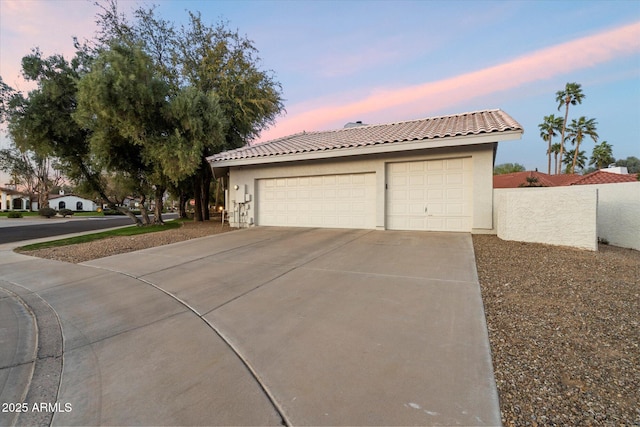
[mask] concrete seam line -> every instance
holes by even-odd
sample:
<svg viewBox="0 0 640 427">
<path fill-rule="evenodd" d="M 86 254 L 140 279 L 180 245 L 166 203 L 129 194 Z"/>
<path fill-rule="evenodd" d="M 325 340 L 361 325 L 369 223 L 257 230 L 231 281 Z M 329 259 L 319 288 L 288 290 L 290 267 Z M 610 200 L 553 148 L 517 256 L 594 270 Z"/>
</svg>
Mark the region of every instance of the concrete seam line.
<svg viewBox="0 0 640 427">
<path fill-rule="evenodd" d="M 148 280 L 125 273 L 100 267 L 106 270 L 121 274 L 132 278 L 153 287 L 178 302 L 192 312 L 210 328 L 231 350 L 247 369 L 251 375 L 265 394 L 280 417 L 285 426 L 292 426 L 283 409 L 251 364 L 240 353 L 222 333 L 218 329 L 193 307 L 188 303 L 175 295 L 165 290 Z"/>
<path fill-rule="evenodd" d="M 236 355 L 249 371 L 274 407 L 276 411 L 286 426 L 292 426 L 283 409 L 256 371 L 246 358 L 242 356 L 240 352 L 218 329 L 193 307 L 185 301 L 173 294 L 161 288 L 155 284 L 147 280 L 140 278 L 135 278 L 138 280 L 149 285 L 171 297 L 186 307 L 205 323 L 208 327 L 214 331 L 220 338 L 232 351 Z"/>
</svg>

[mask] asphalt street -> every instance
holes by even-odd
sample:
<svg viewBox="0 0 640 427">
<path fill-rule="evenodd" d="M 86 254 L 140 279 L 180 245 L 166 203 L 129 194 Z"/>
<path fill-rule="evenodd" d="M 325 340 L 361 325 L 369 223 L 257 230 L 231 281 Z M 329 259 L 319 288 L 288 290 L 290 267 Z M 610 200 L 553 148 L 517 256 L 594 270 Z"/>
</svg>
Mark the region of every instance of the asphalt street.
<svg viewBox="0 0 640 427">
<path fill-rule="evenodd" d="M 133 225 L 131 218 L 120 216 L 107 216 L 104 217 L 51 218 L 29 217 L 17 219 L 0 218 L 0 244 L 16 242 L 68 234 Z M 167 219 L 176 218 L 176 214 L 163 215 L 163 219 Z"/>
</svg>

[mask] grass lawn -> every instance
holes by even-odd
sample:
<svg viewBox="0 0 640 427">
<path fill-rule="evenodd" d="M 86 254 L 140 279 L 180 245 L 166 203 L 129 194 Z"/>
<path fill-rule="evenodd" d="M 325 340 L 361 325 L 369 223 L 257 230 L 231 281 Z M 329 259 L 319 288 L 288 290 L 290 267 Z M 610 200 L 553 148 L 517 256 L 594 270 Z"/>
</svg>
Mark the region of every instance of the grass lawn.
<svg viewBox="0 0 640 427">
<path fill-rule="evenodd" d="M 56 240 L 28 245 L 19 248 L 20 251 L 28 251 L 47 248 L 71 245 L 81 243 L 90 242 L 116 236 L 130 236 L 142 234 L 158 232 L 177 228 L 181 227 L 182 221 L 176 220 L 167 222 L 163 225 L 154 225 L 142 227 L 133 226 L 84 235 Z"/>
</svg>

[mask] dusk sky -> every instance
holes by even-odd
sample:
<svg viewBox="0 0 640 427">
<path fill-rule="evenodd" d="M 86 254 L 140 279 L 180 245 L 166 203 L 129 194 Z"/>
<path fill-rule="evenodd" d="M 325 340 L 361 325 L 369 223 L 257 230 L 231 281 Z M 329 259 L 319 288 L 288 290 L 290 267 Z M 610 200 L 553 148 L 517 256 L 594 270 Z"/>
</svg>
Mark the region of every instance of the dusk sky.
<svg viewBox="0 0 640 427">
<path fill-rule="evenodd" d="M 525 130 L 522 140 L 500 143 L 496 163 L 515 162 L 547 172 L 546 144 L 539 136 L 538 124 L 549 114 L 563 115 L 555 101 L 555 93 L 569 82 L 581 82 L 585 98 L 582 104 L 571 108 L 569 118 L 596 118 L 599 137 L 613 145 L 614 158 L 640 157 L 640 1 L 227 1 L 164 1 L 157 1 L 159 14 L 177 23 L 186 22 L 186 10 L 200 11 L 206 23 L 215 23 L 222 19 L 253 41 L 259 51 L 263 69 L 271 69 L 282 86 L 287 112 L 260 138 L 260 142 L 299 132 L 342 128 L 345 123 L 358 120 L 370 124 L 395 122 L 434 116 L 500 108 L 520 122 Z M 46 55 L 62 52 L 69 59 L 73 52 L 72 37 L 91 38 L 95 31 L 94 17 L 97 10 L 92 1 L 76 0 L 0 0 L 0 74 L 6 83 L 21 90 L 30 89 L 19 75 L 20 59 L 36 46 Z M 127 13 L 139 3 L 132 1 L 120 1 L 120 8 Z M 594 145 L 590 139 L 580 147 L 590 156 Z"/>
</svg>

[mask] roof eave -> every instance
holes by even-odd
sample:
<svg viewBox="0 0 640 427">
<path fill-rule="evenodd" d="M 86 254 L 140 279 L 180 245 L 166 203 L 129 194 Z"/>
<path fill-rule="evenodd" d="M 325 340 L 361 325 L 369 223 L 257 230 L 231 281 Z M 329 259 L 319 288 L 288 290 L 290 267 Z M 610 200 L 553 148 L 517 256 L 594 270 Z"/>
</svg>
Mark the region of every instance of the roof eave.
<svg viewBox="0 0 640 427">
<path fill-rule="evenodd" d="M 521 139 L 523 130 L 508 131 L 451 137 L 428 139 L 413 141 L 391 142 L 357 147 L 333 149 L 287 154 L 213 161 L 213 156 L 206 158 L 214 169 L 238 166 L 259 165 L 289 162 L 347 157 L 371 154 L 391 153 L 459 146 L 484 144 L 512 140 Z"/>
</svg>

